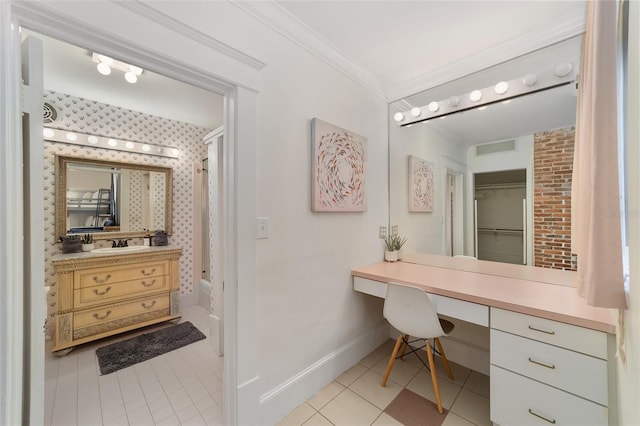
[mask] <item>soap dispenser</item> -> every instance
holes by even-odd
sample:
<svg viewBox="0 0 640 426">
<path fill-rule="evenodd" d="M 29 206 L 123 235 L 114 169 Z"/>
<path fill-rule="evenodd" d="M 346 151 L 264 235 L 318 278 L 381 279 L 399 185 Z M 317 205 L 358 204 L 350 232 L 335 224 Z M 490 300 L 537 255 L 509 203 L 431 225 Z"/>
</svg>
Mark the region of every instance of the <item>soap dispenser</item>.
<svg viewBox="0 0 640 426">
<path fill-rule="evenodd" d="M 144 229 L 145 233 L 143 240 L 143 245 L 146 246 L 151 246 L 151 237 L 150 233 L 148 229 Z"/>
</svg>

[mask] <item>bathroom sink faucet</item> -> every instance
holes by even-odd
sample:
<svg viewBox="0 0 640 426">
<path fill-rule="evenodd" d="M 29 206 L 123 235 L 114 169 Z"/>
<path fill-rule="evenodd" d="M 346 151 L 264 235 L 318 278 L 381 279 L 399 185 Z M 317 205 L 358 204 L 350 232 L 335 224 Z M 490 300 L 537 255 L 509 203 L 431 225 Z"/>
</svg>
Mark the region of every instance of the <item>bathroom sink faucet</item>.
<svg viewBox="0 0 640 426">
<path fill-rule="evenodd" d="M 127 239 L 122 239 L 118 241 L 117 246 L 118 247 L 126 247 L 128 246 Z"/>
</svg>

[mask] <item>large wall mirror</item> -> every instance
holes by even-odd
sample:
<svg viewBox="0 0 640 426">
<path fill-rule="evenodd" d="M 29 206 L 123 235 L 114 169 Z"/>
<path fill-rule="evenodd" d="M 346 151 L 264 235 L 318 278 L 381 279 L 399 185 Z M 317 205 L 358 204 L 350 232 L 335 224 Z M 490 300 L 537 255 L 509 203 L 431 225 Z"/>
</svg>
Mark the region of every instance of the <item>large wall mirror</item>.
<svg viewBox="0 0 640 426">
<path fill-rule="evenodd" d="M 426 106 L 435 101 L 441 103 L 479 89 L 492 88 L 499 82 L 521 79 L 530 74 L 561 73 L 570 68 L 573 76 L 579 73 L 582 37 L 575 37 L 523 56 L 400 100 L 390 104 L 389 166 L 390 170 L 390 226 L 396 225 L 399 233 L 408 239 L 404 248 L 407 253 L 420 253 L 474 256 L 478 259 L 570 270 L 570 190 L 577 94 L 575 77 L 552 88 L 512 98 L 505 94 L 504 100 L 417 123 L 397 122 L 393 116 L 399 112 L 410 115 L 412 108 Z M 411 208 L 417 182 L 423 185 L 425 172 L 429 177 L 425 186 L 432 195 L 430 211 L 417 211 Z M 410 166 L 417 158 L 423 169 L 421 179 Z M 560 229 L 549 227 L 551 223 L 565 225 Z M 543 162 L 550 158 L 555 163 L 552 167 Z"/>
<path fill-rule="evenodd" d="M 143 236 L 146 230 L 162 230 L 172 234 L 172 168 L 116 162 L 74 157 L 56 156 L 56 206 L 55 217 L 56 239 L 66 234 L 90 233 L 97 239 L 105 239 Z"/>
</svg>

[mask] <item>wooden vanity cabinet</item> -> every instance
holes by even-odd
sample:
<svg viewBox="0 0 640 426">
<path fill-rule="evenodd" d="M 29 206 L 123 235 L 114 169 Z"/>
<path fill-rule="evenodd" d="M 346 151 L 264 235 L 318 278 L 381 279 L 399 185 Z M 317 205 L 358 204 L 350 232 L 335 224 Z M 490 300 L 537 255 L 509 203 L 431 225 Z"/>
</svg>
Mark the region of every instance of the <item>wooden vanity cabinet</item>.
<svg viewBox="0 0 640 426">
<path fill-rule="evenodd" d="M 87 253 L 66 254 L 54 256 L 52 264 L 56 274 L 56 289 L 55 330 L 53 352 L 63 355 L 77 345 L 159 322 L 180 318 L 179 299 L 179 259 L 181 255 L 181 248 L 165 247 L 154 247 L 136 252 L 103 254 Z"/>
</svg>

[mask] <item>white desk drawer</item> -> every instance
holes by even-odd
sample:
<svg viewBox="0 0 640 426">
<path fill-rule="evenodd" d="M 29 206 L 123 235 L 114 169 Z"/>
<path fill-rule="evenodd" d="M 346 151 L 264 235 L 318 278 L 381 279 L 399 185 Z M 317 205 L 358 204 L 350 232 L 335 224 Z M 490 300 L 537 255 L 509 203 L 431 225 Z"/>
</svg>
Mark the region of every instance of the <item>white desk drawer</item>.
<svg viewBox="0 0 640 426">
<path fill-rule="evenodd" d="M 607 359 L 607 333 L 555 321 L 491 307 L 491 328 L 497 329 L 569 349 L 597 357 L 603 359 Z"/>
<path fill-rule="evenodd" d="M 491 342 L 490 359 L 492 364 L 534 379 L 606 406 L 608 406 L 607 364 L 604 360 L 525 338 L 493 329 L 491 329 Z"/>
<path fill-rule="evenodd" d="M 488 306 L 430 293 L 427 293 L 437 313 L 445 315 L 483 326 L 489 327 L 489 310 Z M 387 283 L 359 277 L 353 277 L 354 290 L 360 292 L 382 298 L 386 298 Z"/>
<path fill-rule="evenodd" d="M 608 422 L 608 408 L 546 385 L 492 365 L 490 369 L 491 422 L 505 426 L 526 426 L 530 425 L 535 426 L 555 424 L 557 426 L 606 426 Z"/>
</svg>

